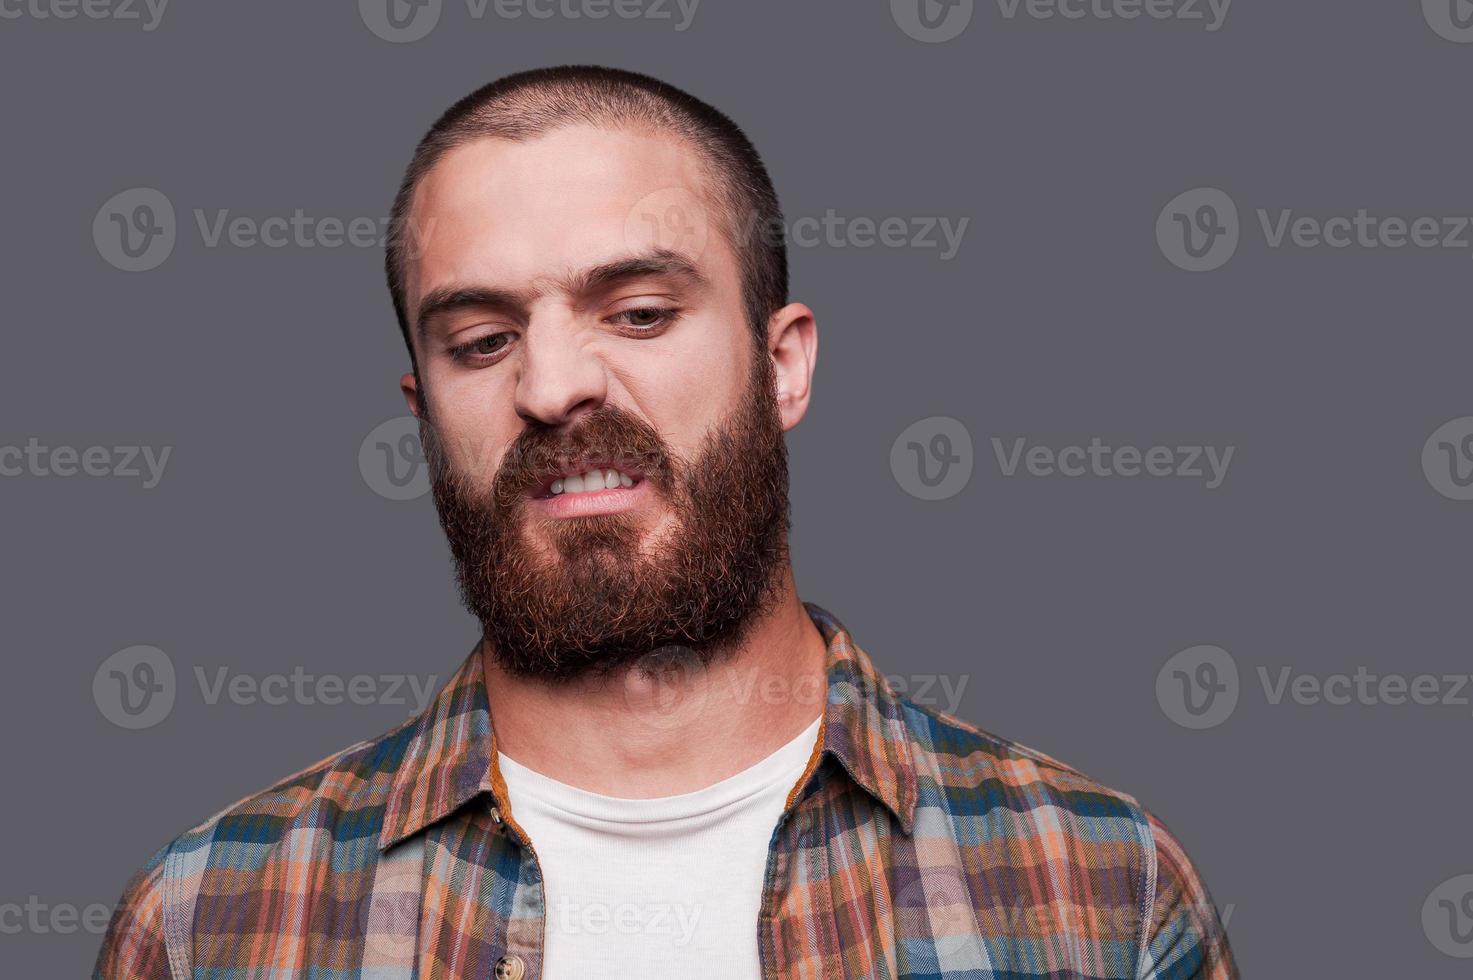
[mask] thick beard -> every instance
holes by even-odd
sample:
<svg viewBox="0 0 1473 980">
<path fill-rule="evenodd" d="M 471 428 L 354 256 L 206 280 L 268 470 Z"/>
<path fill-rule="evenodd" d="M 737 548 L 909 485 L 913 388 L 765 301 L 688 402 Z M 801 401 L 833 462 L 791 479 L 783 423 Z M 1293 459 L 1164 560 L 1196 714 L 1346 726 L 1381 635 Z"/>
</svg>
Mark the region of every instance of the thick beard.
<svg viewBox="0 0 1473 980">
<path fill-rule="evenodd" d="M 705 437 L 694 466 L 672 456 L 652 426 L 613 405 L 600 406 L 563 434 L 542 424 L 526 427 L 505 455 L 489 494 L 456 468 L 444 450 L 428 409 L 428 393 L 421 388 L 420 434 L 429 466 L 435 505 L 452 551 L 462 603 L 479 620 L 490 656 L 513 675 L 555 683 L 668 659 L 708 663 L 735 648 L 777 599 L 788 559 L 789 508 L 787 459 L 771 361 L 759 344 L 737 409 Z M 603 455 L 628 462 L 640 471 L 675 518 L 658 539 L 646 544 L 640 518 L 622 513 L 543 521 L 537 528 L 525 505 L 532 486 L 552 467 L 564 461 Z M 534 529 L 552 548 L 529 544 L 525 534 Z"/>
</svg>

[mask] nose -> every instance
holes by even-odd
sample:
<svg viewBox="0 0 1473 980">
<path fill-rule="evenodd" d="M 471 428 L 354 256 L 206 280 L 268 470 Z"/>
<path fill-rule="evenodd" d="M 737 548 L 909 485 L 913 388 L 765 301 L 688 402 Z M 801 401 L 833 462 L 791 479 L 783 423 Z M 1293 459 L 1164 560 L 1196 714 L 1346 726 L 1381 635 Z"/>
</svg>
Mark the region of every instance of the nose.
<svg viewBox="0 0 1473 980">
<path fill-rule="evenodd" d="M 595 410 L 604 403 L 608 392 L 606 368 L 601 358 L 589 349 L 588 337 L 571 322 L 553 323 L 544 321 L 530 325 L 525 334 L 515 397 L 516 411 L 526 424 L 539 423 L 549 426 L 566 426 L 582 415 Z"/>
</svg>

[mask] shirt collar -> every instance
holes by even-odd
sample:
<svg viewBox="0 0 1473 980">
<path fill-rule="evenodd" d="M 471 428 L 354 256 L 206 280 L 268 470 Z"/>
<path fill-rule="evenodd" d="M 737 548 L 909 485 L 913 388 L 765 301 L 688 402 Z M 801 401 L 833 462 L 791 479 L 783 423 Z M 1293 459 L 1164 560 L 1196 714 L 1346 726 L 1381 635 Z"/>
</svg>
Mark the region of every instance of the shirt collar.
<svg viewBox="0 0 1473 980">
<path fill-rule="evenodd" d="M 484 675 L 477 645 L 423 713 L 410 723 L 408 746 L 396 772 L 386 804 L 378 848 L 385 849 L 440 820 L 484 792 L 494 792 L 491 754 L 494 748 Z M 813 602 L 803 605 L 826 642 L 827 695 L 822 728 L 822 754 L 834 756 L 851 779 L 892 811 L 907 835 L 912 830 L 917 792 L 911 741 L 897 694 L 835 616 Z"/>
</svg>

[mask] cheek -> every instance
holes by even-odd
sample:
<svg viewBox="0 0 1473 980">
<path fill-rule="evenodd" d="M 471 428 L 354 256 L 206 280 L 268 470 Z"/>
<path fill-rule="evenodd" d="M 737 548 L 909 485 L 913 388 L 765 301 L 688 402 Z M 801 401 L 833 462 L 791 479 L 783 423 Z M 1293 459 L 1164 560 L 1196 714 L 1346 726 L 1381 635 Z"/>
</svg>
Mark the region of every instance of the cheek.
<svg viewBox="0 0 1473 980">
<path fill-rule="evenodd" d="M 656 374 L 643 385 L 648 397 L 640 399 L 670 450 L 689 464 L 695 461 L 706 437 L 729 417 L 745 394 L 745 385 L 750 363 L 750 350 L 745 334 L 738 344 L 693 342 L 686 344 L 655 366 Z M 712 333 L 701 333 L 702 338 L 709 338 Z"/>
<path fill-rule="evenodd" d="M 455 470 L 472 480 L 477 486 L 488 487 L 494 479 L 504 455 L 514 436 L 508 417 L 509 408 L 501 406 L 496 396 L 456 379 L 455 381 L 429 381 L 431 415 L 445 451 Z"/>
</svg>

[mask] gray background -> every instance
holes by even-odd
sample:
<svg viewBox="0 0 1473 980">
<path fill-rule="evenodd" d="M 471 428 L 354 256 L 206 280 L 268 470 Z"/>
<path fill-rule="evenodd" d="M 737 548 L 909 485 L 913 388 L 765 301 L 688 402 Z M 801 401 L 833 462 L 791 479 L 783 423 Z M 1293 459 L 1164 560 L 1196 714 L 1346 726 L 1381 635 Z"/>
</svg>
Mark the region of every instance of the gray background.
<svg viewBox="0 0 1473 980">
<path fill-rule="evenodd" d="M 728 111 L 763 151 L 788 215 L 971 219 L 959 254 L 945 262 L 933 247 L 791 247 L 793 296 L 816 308 L 822 337 L 812 411 L 789 437 L 799 593 L 835 611 L 887 673 L 966 684 L 958 714 L 1135 795 L 1177 831 L 1208 881 L 1247 975 L 1466 977 L 1469 962 L 1440 953 L 1423 925 L 1423 902 L 1442 881 L 1473 870 L 1467 848 L 1469 705 L 1270 703 L 1256 673 L 1466 674 L 1471 504 L 1439 495 L 1420 466 L 1424 440 L 1446 420 L 1473 415 L 1467 323 L 1472 249 L 1269 248 L 1254 213 L 1469 215 L 1467 99 L 1473 47 L 1438 37 L 1416 3 L 1236 2 L 1217 32 L 1197 21 L 1010 18 L 980 1 L 961 36 L 936 44 L 908 37 L 886 3 L 704 2 L 684 32 L 667 19 L 471 18 L 463 0 L 448 0 L 436 31 L 412 44 L 375 37 L 352 3 L 173 4 L 152 32 L 131 20 L 0 19 L 5 144 L 3 445 L 173 447 L 163 479 L 0 477 L 8 682 L 0 690 L 8 772 L 0 904 L 107 905 L 156 847 L 235 800 L 408 716 L 406 705 L 206 704 L 193 672 L 448 675 L 473 643 L 429 497 L 388 500 L 359 472 L 359 447 L 376 424 L 405 414 L 396 381 L 406 363 L 374 247 L 206 247 L 193 215 L 383 217 L 414 143 L 441 109 L 478 84 L 515 69 L 589 60 L 655 73 Z M 1099 437 L 1109 444 L 1236 446 L 1227 480 L 1001 475 L 990 439 L 1063 447 Z M 1224 189 L 1242 212 L 1242 242 L 1229 264 L 1205 274 L 1178 270 L 1157 246 L 1154 224 L 1169 200 L 1197 186 Z M 104 201 L 137 186 L 159 189 L 178 211 L 176 247 L 157 269 L 130 274 L 106 262 L 90 231 Z M 1242 690 L 1231 718 L 1200 732 L 1174 724 L 1155 687 L 1167 658 L 1198 643 L 1222 646 L 1237 660 Z M 135 643 L 160 647 L 179 671 L 177 701 L 164 721 L 137 732 L 110 723 L 92 691 L 102 661 Z M 918 500 L 890 471 L 891 448 L 903 429 L 932 415 L 958 419 L 974 442 L 970 483 L 941 501 Z M 62 977 L 89 971 L 101 934 L 26 928 L 0 935 L 0 973 Z"/>
</svg>

